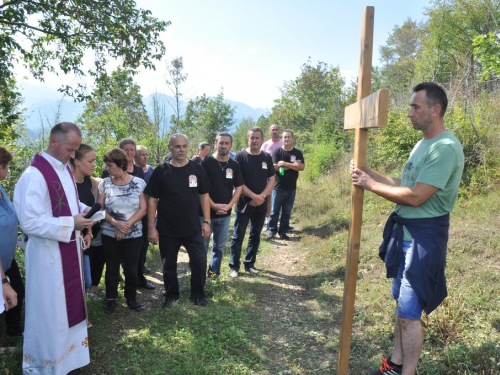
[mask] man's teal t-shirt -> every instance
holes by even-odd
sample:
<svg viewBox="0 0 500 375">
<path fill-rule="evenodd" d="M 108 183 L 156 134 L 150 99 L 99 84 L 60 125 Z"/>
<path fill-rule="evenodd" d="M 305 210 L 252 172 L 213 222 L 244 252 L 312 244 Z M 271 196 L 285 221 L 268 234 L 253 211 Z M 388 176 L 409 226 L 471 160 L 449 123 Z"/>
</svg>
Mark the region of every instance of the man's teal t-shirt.
<svg viewBox="0 0 500 375">
<path fill-rule="evenodd" d="M 431 196 L 428 200 L 418 207 L 400 205 L 396 205 L 395 212 L 402 217 L 407 218 L 426 218 L 442 216 L 452 211 L 457 197 L 463 169 L 464 165 L 464 156 L 462 146 L 456 137 L 449 131 L 445 131 L 443 134 L 428 140 L 423 139 L 418 142 L 413 149 L 403 171 L 403 175 L 401 181 L 401 186 L 413 187 L 417 182 L 433 186 L 438 188 L 437 192 Z M 405 232 L 405 241 L 407 236 Z"/>
</svg>

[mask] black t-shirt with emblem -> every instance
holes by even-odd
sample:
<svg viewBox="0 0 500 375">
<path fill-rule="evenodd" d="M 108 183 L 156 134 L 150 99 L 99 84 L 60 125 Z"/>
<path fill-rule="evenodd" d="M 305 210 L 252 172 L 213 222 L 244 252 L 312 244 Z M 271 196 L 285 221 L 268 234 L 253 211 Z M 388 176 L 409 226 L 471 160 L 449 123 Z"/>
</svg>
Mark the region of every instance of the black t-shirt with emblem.
<svg viewBox="0 0 500 375">
<path fill-rule="evenodd" d="M 175 237 L 184 237 L 191 236 L 201 231 L 198 213 L 200 209 L 200 201 L 199 194 L 204 194 L 209 192 L 209 183 L 204 170 L 199 163 L 189 161 L 184 167 L 175 167 L 169 163 L 165 163 L 155 168 L 147 185 L 144 192 L 147 195 L 158 199 L 157 216 L 157 228 L 159 235 Z"/>
<path fill-rule="evenodd" d="M 215 203 L 225 204 L 229 203 L 233 196 L 233 191 L 235 187 L 243 186 L 244 182 L 240 166 L 238 162 L 230 158 L 227 162 L 220 162 L 212 156 L 207 156 L 201 163 L 207 175 L 210 185 L 210 198 Z M 217 215 L 215 211 L 211 209 L 210 214 L 211 218 L 220 218 L 228 216 L 231 214 L 231 210 L 225 215 Z"/>
<path fill-rule="evenodd" d="M 245 185 L 254 193 L 259 194 L 263 192 L 267 184 L 268 178 L 274 176 L 275 172 L 272 157 L 266 152 L 262 152 L 257 155 L 253 155 L 244 150 L 242 150 L 235 155 L 235 159 L 240 165 Z M 236 206 L 236 212 L 251 213 L 255 211 L 259 212 L 263 212 L 267 210 L 267 206 L 265 203 L 259 206 L 255 207 L 250 206 L 251 199 L 242 194 Z"/>
<path fill-rule="evenodd" d="M 280 175 L 278 171 L 276 174 L 275 187 L 276 190 L 285 190 L 287 191 L 296 190 L 297 180 L 299 176 L 299 172 L 292 169 L 286 169 L 283 176 Z M 280 161 L 284 161 L 288 163 L 293 163 L 299 161 L 303 164 L 305 163 L 303 155 L 301 151 L 295 147 L 288 151 L 286 151 L 281 147 L 274 150 L 272 156 L 274 164 L 276 164 Z"/>
</svg>

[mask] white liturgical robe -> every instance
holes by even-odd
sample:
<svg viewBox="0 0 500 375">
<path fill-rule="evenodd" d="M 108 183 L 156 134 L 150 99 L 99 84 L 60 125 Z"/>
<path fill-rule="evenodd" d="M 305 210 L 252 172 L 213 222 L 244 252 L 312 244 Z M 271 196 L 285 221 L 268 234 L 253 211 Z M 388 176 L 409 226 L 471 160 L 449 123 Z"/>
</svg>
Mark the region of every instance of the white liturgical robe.
<svg viewBox="0 0 500 375">
<path fill-rule="evenodd" d="M 23 354 L 23 374 L 64 374 L 86 365 L 90 362 L 86 319 L 69 329 L 61 256 L 58 242 L 69 242 L 74 228 L 74 221 L 72 216 L 60 217 L 53 217 L 50 197 L 45 179 L 37 168 L 29 166 L 16 184 L 13 202 L 18 216 L 21 228 L 28 237 L 25 260 L 26 280 L 25 324 Z M 66 165 L 44 152 L 41 154 L 53 166 L 62 184 L 73 216 L 82 211 L 87 207 L 78 201 L 74 180 L 67 170 Z M 80 242 L 76 240 L 80 268 L 73 272 L 79 272 L 83 288 L 82 256 Z M 80 238 L 80 233 L 76 230 L 76 238 Z"/>
</svg>

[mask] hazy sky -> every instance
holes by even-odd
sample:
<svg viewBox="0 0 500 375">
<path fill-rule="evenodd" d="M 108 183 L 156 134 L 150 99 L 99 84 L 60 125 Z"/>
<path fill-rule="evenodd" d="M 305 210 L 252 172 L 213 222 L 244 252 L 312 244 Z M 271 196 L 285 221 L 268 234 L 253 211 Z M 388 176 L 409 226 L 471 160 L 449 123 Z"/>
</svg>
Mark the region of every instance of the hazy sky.
<svg viewBox="0 0 500 375">
<path fill-rule="evenodd" d="M 155 91 L 168 92 L 164 80 L 166 73 L 166 62 L 178 56 L 183 56 L 185 72 L 189 75 L 184 88 L 189 91 L 188 96 L 202 95 L 215 96 L 223 87 L 225 98 L 245 103 L 255 108 L 270 109 L 273 105 L 273 100 L 280 97 L 279 87 L 286 81 L 296 78 L 300 73 L 300 68 L 310 57 L 312 62 L 322 61 L 334 66 L 339 66 L 343 74 L 350 79 L 356 76 L 359 62 L 361 19 L 364 8 L 368 5 L 375 6 L 374 53 L 373 63 L 378 65 L 378 48 L 385 44 L 390 33 L 396 25 L 401 25 L 408 17 L 418 21 L 423 20 L 428 0 L 403 1 L 399 0 L 374 0 L 370 2 L 355 0 L 346 1 L 334 0 L 280 0 L 256 0 L 250 1 L 204 0 L 169 1 L 163 0 L 137 0 L 137 7 L 151 10 L 155 17 L 172 22 L 163 38 L 167 51 L 164 61 L 158 63 L 156 71 L 142 72 L 135 80 L 142 88 L 142 95 L 147 96 Z M 44 84 L 53 87 L 72 80 L 68 77 L 50 78 Z"/>
</svg>

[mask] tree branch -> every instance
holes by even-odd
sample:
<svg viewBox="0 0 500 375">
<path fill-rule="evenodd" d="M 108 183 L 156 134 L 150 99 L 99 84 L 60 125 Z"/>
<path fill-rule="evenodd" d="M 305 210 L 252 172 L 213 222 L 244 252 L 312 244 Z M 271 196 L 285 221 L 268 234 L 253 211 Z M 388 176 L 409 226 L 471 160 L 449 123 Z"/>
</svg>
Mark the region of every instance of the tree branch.
<svg viewBox="0 0 500 375">
<path fill-rule="evenodd" d="M 13 1 L 2 3 L 4 4 L 0 5 L 0 9 L 11 6 L 11 5 L 15 5 L 19 3 L 23 2 L 23 0 L 11 0 Z"/>
<path fill-rule="evenodd" d="M 10 22 L 4 21 L 0 21 L 0 24 L 8 25 L 13 26 L 23 27 L 37 31 L 38 31 L 44 34 L 51 35 L 68 38 L 74 37 L 78 35 L 88 35 L 84 33 L 76 34 L 67 34 L 55 32 L 53 32 L 39 28 L 23 23 Z"/>
</svg>

